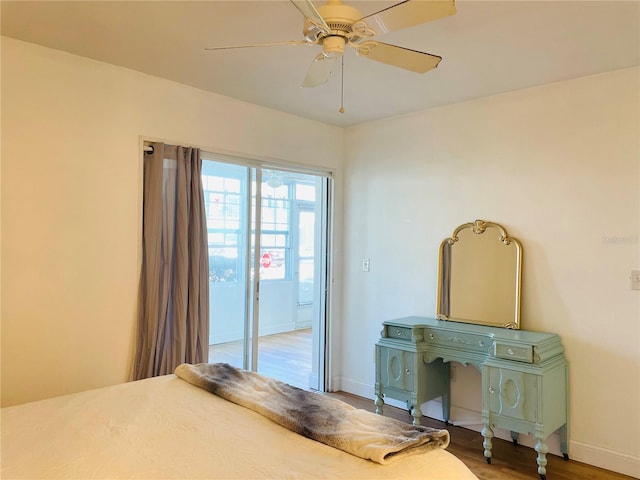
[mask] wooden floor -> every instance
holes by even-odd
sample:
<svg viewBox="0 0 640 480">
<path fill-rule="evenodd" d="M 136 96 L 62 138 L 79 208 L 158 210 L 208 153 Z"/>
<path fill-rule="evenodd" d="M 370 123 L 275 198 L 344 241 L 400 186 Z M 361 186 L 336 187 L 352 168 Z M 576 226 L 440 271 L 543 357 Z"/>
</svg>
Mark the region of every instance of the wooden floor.
<svg viewBox="0 0 640 480">
<path fill-rule="evenodd" d="M 450 431 L 451 442 L 447 450 L 455 455 L 466 464 L 469 469 L 481 480 L 540 480 L 537 472 L 536 453 L 533 449 L 519 445 L 515 445 L 511 442 L 493 438 L 492 464 L 487 464 L 483 455 L 482 436 L 478 432 L 463 428 L 445 424 L 440 421 L 423 417 L 422 425 L 438 428 L 445 428 Z M 615 473 L 572 460 L 565 461 L 562 457 L 547 454 L 547 480 L 633 480 L 632 477 Z M 343 392 L 327 393 L 327 395 L 340 399 L 358 408 L 373 412 L 375 408 L 372 400 L 364 398 Z M 388 406 L 384 406 L 384 415 L 411 423 L 411 418 L 408 411 Z"/>
<path fill-rule="evenodd" d="M 312 357 L 311 353 L 312 341 L 311 329 L 302 329 L 284 333 L 259 337 L 258 346 L 258 372 L 266 376 L 277 379 L 306 390 L 309 386 L 309 376 L 312 370 L 311 365 Z M 209 362 L 214 363 L 224 362 L 239 367 L 243 367 L 242 350 L 242 341 L 213 345 L 209 346 Z"/>
<path fill-rule="evenodd" d="M 539 480 L 536 462 L 536 453 L 533 449 L 499 439 L 493 438 L 492 464 L 487 464 L 483 455 L 482 436 L 478 432 L 460 427 L 456 427 L 424 416 L 421 424 L 437 428 L 445 428 L 450 431 L 451 441 L 448 450 L 459 458 L 481 480 Z M 307 329 L 282 334 L 260 337 L 258 358 L 259 372 L 263 374 L 302 388 L 308 388 L 308 377 L 311 371 L 311 330 Z M 634 480 L 630 477 L 615 473 L 572 460 L 566 461 L 560 457 L 548 453 L 547 480 Z M 209 362 L 226 362 L 238 366 L 242 365 L 241 342 L 210 346 Z M 372 400 L 342 392 L 335 392 L 326 394 L 340 399 L 358 408 L 373 412 L 375 408 Z M 406 410 L 385 406 L 384 415 L 411 423 L 412 418 Z"/>
</svg>

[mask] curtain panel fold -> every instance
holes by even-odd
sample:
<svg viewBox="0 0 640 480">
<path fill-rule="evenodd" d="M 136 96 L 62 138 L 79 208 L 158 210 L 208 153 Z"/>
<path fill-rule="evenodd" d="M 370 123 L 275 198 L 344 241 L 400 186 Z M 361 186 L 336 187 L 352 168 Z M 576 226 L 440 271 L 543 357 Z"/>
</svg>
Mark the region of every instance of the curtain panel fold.
<svg viewBox="0 0 640 480">
<path fill-rule="evenodd" d="M 202 363 L 208 360 L 209 318 L 209 284 L 208 245 L 203 189 L 201 180 L 202 162 L 199 149 L 152 142 L 153 151 L 144 155 L 142 267 L 140 280 L 138 322 L 135 359 L 132 376 L 134 380 L 173 373 L 180 363 Z"/>
</svg>

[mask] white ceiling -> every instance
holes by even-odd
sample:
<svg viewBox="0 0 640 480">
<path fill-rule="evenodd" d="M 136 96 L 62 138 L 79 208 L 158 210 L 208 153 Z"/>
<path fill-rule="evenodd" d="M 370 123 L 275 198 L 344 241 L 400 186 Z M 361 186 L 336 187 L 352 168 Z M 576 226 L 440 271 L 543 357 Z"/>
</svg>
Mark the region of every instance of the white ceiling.
<svg viewBox="0 0 640 480">
<path fill-rule="evenodd" d="M 288 0 L 232 1 L 20 1 L 1 2 L 1 30 L 4 35 L 125 67 L 199 88 L 330 124 L 345 126 L 413 111 L 640 64 L 640 1 L 498 1 L 458 0 L 456 15 L 411 28 L 375 37 L 381 41 L 442 56 L 443 60 L 438 68 L 425 74 L 416 74 L 358 57 L 350 48 L 344 59 L 344 114 L 339 113 L 341 71 L 334 72 L 326 85 L 310 89 L 299 86 L 320 46 L 279 46 L 205 52 L 204 47 L 302 39 L 302 15 Z M 346 1 L 367 15 L 398 2 L 384 1 Z"/>
</svg>

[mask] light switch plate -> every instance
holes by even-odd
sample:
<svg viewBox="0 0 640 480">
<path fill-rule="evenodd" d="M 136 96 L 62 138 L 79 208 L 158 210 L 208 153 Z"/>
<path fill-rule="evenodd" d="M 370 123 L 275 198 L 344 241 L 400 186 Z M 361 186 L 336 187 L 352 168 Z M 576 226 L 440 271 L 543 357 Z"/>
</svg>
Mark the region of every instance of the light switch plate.
<svg viewBox="0 0 640 480">
<path fill-rule="evenodd" d="M 370 270 L 370 259 L 368 258 L 363 258 L 362 261 L 362 268 L 363 272 L 369 272 Z"/>
</svg>

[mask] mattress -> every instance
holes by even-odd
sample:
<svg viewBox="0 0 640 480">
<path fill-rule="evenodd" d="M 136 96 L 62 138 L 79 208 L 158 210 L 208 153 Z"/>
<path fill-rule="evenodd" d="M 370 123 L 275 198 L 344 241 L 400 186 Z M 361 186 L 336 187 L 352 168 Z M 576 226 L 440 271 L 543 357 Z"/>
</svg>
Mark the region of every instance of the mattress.
<svg viewBox="0 0 640 480">
<path fill-rule="evenodd" d="M 386 466 L 362 459 L 289 431 L 257 413 L 213 395 L 172 375 L 168 375 L 1 409 L 1 475 L 3 479 L 125 479 L 350 479 L 417 479 L 456 480 L 477 479 L 461 461 L 443 448 L 400 459 Z"/>
</svg>

